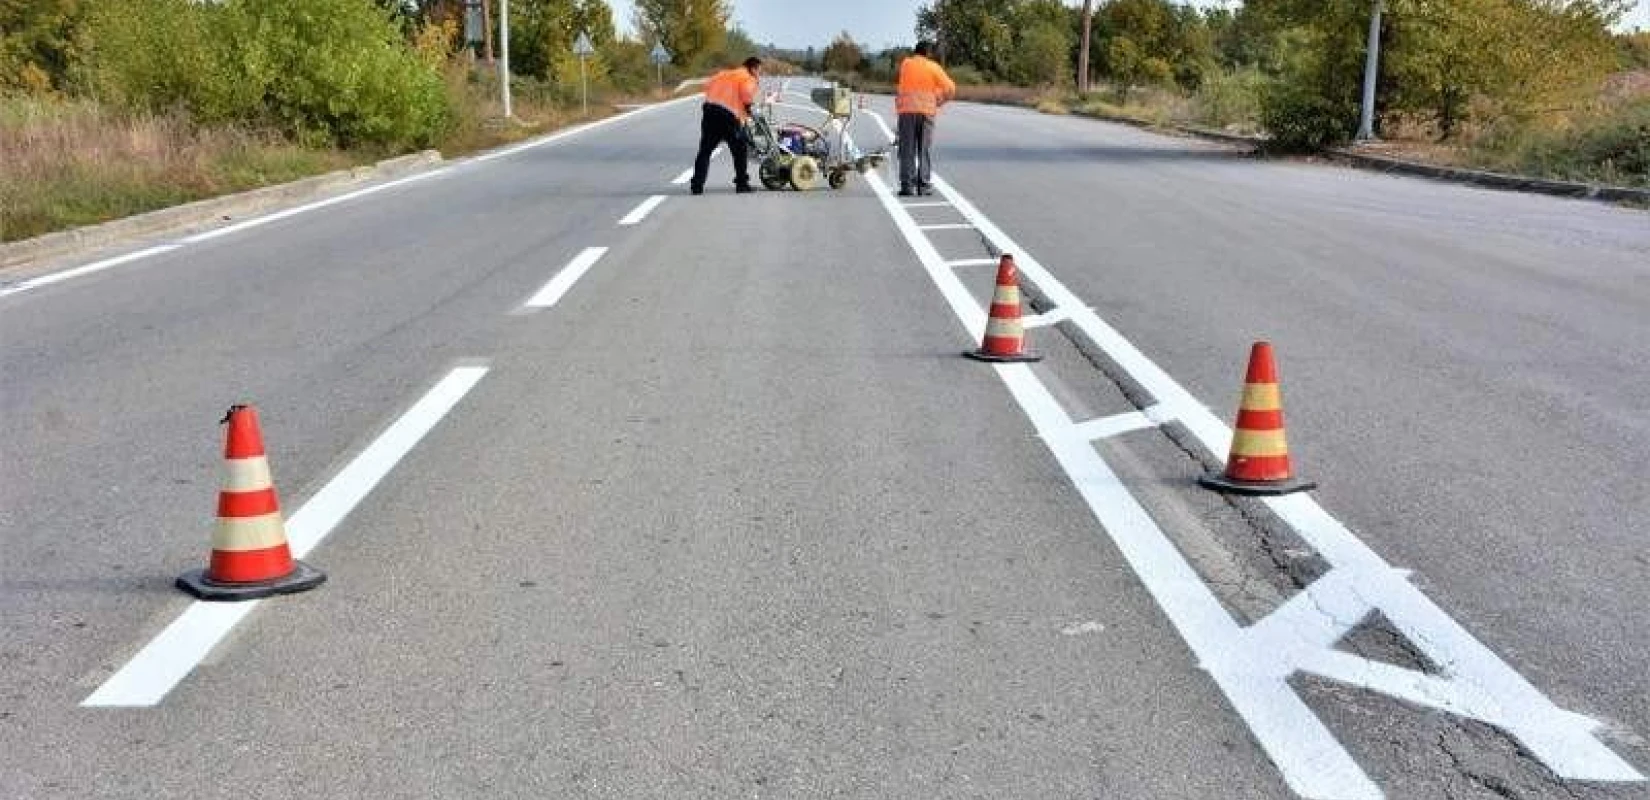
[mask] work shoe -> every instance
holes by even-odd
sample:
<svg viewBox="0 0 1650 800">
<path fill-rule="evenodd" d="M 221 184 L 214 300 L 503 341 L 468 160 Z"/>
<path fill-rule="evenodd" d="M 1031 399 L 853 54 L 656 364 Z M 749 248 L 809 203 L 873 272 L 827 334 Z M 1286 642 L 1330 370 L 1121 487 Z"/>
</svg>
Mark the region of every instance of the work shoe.
<svg viewBox="0 0 1650 800">
<path fill-rule="evenodd" d="M 690 185 L 690 193 L 695 196 L 702 195 L 704 190 L 702 186 L 698 185 Z"/>
<path fill-rule="evenodd" d="M 925 184 L 918 187 L 916 192 L 918 196 L 933 196 L 933 190 L 931 186 Z"/>
<path fill-rule="evenodd" d="M 737 194 L 742 194 L 753 193 L 756 191 L 752 186 L 748 185 L 737 185 L 735 190 Z"/>
<path fill-rule="evenodd" d="M 914 193 L 909 185 L 902 184 L 897 193 L 898 197 L 911 197 Z"/>
</svg>

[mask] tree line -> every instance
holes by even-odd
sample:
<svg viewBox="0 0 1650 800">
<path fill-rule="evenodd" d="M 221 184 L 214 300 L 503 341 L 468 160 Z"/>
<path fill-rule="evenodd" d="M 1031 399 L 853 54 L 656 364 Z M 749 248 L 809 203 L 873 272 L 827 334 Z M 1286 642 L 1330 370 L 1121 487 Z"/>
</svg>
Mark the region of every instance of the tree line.
<svg viewBox="0 0 1650 800">
<path fill-rule="evenodd" d="M 942 59 L 969 78 L 1029 85 L 1086 85 L 1089 78 L 1109 83 L 1122 99 L 1137 87 L 1172 87 L 1189 93 L 1236 75 L 1249 77 L 1269 130 L 1297 144 L 1313 146 L 1343 141 L 1354 132 L 1359 110 L 1368 31 L 1376 0 L 1248 0 L 1236 9 L 1201 9 L 1168 0 L 1110 0 L 1074 8 L 1056 0 L 933 0 L 917 10 L 916 34 L 937 42 Z M 1614 70 L 1643 51 L 1633 37 L 1612 34 L 1612 27 L 1631 8 L 1632 0 L 1384 0 L 1377 104 L 1382 121 L 1423 116 L 1446 138 L 1466 124 L 1525 120 L 1544 111 L 1580 102 Z M 1079 75 L 1085 25 L 1090 32 L 1086 74 Z"/>
<path fill-rule="evenodd" d="M 485 47 L 470 48 L 463 0 L 0 0 L 0 93 L 80 97 L 139 112 L 183 112 L 204 125 L 235 124 L 278 130 L 304 143 L 393 149 L 432 144 L 455 123 L 468 85 L 489 80 L 478 61 L 499 43 L 499 0 L 485 0 Z M 730 30 L 731 0 L 636 0 L 633 22 L 637 37 L 619 37 L 610 6 L 602 0 L 509 0 L 511 73 L 549 93 L 578 91 L 581 66 L 572 46 L 580 32 L 589 36 L 597 52 L 582 65 L 593 86 L 630 93 L 650 91 L 659 75 L 649 53 L 656 42 L 671 52 L 670 76 L 745 57 L 757 49 L 740 31 Z"/>
</svg>

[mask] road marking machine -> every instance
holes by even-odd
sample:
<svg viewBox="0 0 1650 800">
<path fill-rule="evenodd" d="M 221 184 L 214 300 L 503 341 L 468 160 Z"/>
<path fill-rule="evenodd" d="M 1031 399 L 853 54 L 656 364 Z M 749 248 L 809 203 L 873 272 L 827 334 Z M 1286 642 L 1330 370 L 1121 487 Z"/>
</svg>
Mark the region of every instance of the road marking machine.
<svg viewBox="0 0 1650 800">
<path fill-rule="evenodd" d="M 822 179 L 833 189 L 842 189 L 851 173 L 864 173 L 881 166 L 887 159 L 886 148 L 870 153 L 862 153 L 853 144 L 847 132 L 854 118 L 854 98 L 850 89 L 838 85 L 811 89 L 810 99 L 825 112 L 825 123 L 818 128 L 794 122 L 775 123 L 772 98 L 754 112 L 745 126 L 752 152 L 759 160 L 758 176 L 763 186 L 770 190 L 807 190 L 817 187 Z"/>
</svg>

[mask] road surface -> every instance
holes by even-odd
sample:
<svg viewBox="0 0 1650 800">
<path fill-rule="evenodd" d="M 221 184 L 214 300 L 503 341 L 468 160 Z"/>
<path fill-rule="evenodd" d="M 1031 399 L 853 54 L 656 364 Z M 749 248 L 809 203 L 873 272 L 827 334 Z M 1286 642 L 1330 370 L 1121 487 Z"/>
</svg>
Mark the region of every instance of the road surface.
<svg viewBox="0 0 1650 800">
<path fill-rule="evenodd" d="M 1638 211 L 1249 157 L 1221 146 L 1022 110 L 956 104 L 938 124 L 939 194 L 905 202 L 885 170 L 836 192 L 732 194 L 725 154 L 702 198 L 685 192 L 698 109 L 690 99 L 341 199 L 192 237 L 164 236 L 48 271 L 2 276 L 0 307 L 0 798 L 254 797 L 953 798 L 1650 797 L 1650 496 L 1641 478 L 1650 432 L 1650 217 Z M 199 606 L 170 584 L 205 559 L 222 467 L 219 417 L 236 401 L 257 404 L 294 546 L 330 577 L 320 590 L 245 607 Z M 1250 342 L 1276 344 L 1295 467 L 1322 488 L 1278 502 L 1223 498 L 1194 484 L 1224 457 Z M 1034 366 L 989 367 L 959 357 L 977 344 L 998 255 L 1015 255 L 1032 299 Z M 886 129 L 868 112 L 853 127 L 859 146 L 883 145 Z"/>
</svg>

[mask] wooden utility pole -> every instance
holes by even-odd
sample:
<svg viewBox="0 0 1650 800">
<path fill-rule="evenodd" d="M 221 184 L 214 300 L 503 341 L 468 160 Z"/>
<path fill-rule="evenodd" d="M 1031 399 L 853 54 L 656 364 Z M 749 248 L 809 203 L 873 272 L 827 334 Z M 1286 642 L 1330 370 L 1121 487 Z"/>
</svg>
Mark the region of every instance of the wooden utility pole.
<svg viewBox="0 0 1650 800">
<path fill-rule="evenodd" d="M 491 64 L 494 60 L 494 56 L 492 36 L 492 28 L 490 8 L 491 0 L 481 0 L 481 4 L 483 35 L 483 57 L 485 62 Z"/>
<path fill-rule="evenodd" d="M 1093 15 L 1093 0 L 1085 0 L 1082 10 L 1082 35 L 1078 59 L 1078 68 L 1077 83 L 1079 95 L 1086 95 L 1090 87 L 1090 50 Z"/>
</svg>

